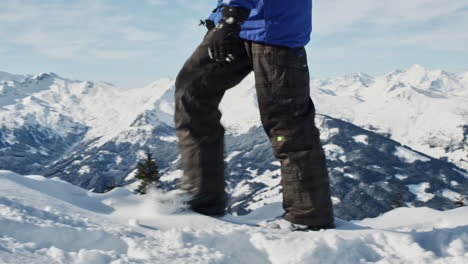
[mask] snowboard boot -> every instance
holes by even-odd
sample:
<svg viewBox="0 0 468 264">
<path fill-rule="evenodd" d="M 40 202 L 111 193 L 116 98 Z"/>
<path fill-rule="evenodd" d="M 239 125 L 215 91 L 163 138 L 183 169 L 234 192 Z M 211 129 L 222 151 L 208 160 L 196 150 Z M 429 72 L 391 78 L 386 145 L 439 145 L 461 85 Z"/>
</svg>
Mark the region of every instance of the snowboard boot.
<svg viewBox="0 0 468 264">
<path fill-rule="evenodd" d="M 205 215 L 210 216 L 225 216 L 225 210 L 227 202 L 226 195 L 223 193 L 213 193 L 211 194 L 202 194 L 193 196 L 187 203 L 192 211 Z"/>
</svg>

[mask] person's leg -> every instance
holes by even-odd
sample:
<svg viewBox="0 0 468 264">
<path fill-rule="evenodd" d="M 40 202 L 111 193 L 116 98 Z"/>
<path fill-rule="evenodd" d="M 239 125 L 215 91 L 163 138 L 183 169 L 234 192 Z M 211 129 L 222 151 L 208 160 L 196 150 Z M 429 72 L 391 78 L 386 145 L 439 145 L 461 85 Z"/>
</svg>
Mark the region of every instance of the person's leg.
<svg viewBox="0 0 468 264">
<path fill-rule="evenodd" d="M 331 200 L 329 181 L 324 152 L 319 137 L 319 132 L 314 122 L 315 114 L 314 106 L 310 97 L 309 76 L 305 48 L 294 49 L 257 43 L 253 43 L 251 50 L 261 117 L 263 126 L 271 142 L 275 156 L 281 163 L 281 168 L 283 192 L 283 206 L 285 210 L 284 218 L 292 223 L 311 226 L 333 226 L 333 212 Z"/>
<path fill-rule="evenodd" d="M 176 133 L 179 139 L 178 145 L 181 158 L 181 165 L 184 172 L 181 187 L 194 196 L 189 203 L 193 210 L 204 214 L 215 215 L 224 213 L 225 202 L 224 159 L 224 128 L 220 123 L 221 113 L 218 109 L 219 104 L 226 90 L 238 84 L 252 69 L 250 61 L 247 55 L 242 41 L 239 41 L 238 50 L 234 53 L 235 61 L 228 63 L 213 62 L 209 57 L 208 50 L 208 44 L 210 40 L 210 34 L 208 34 L 182 68 L 176 80 L 175 103 L 175 121 Z"/>
</svg>

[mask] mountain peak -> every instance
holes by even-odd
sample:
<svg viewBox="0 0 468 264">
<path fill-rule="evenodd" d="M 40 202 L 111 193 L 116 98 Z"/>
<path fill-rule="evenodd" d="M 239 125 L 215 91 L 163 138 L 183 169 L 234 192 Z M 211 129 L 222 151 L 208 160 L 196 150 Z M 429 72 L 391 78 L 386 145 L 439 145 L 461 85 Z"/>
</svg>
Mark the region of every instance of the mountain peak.
<svg viewBox="0 0 468 264">
<path fill-rule="evenodd" d="M 426 68 L 418 64 L 414 64 L 405 70 L 397 69 L 393 71 L 386 74 L 385 77 L 389 78 L 400 77 L 403 75 L 408 76 L 424 76 L 428 71 Z"/>
<path fill-rule="evenodd" d="M 426 68 L 418 64 L 414 64 L 408 68 L 407 71 L 408 72 L 426 72 L 427 70 Z"/>
<path fill-rule="evenodd" d="M 40 73 L 31 77 L 31 79 L 37 80 L 41 80 L 51 78 L 61 78 L 60 76 L 52 72 L 42 72 L 44 73 Z"/>
<path fill-rule="evenodd" d="M 365 73 L 360 72 L 353 75 L 349 76 L 351 78 L 355 81 L 359 82 L 363 85 L 367 87 L 368 86 L 372 83 L 374 78 L 371 76 Z"/>
</svg>

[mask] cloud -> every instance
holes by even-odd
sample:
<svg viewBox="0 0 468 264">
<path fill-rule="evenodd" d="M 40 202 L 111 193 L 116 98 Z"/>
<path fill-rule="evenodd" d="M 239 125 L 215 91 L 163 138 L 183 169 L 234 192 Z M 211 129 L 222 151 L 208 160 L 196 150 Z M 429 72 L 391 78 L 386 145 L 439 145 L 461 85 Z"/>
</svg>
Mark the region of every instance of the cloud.
<svg viewBox="0 0 468 264">
<path fill-rule="evenodd" d="M 94 49 L 92 52 L 95 56 L 99 58 L 110 59 L 130 59 L 141 58 L 145 56 L 145 52 L 140 50 L 112 50 L 98 49 Z"/>
<path fill-rule="evenodd" d="M 465 21 L 464 24 L 451 26 L 452 27 L 439 27 L 429 31 L 416 32 L 412 33 L 400 38 L 396 38 L 390 43 L 394 43 L 395 45 L 406 46 L 411 45 L 417 47 L 424 47 L 433 49 L 438 50 L 448 50 L 455 51 L 464 52 L 468 53 L 468 34 L 466 34 L 466 25 L 468 25 L 468 21 Z"/>
<path fill-rule="evenodd" d="M 413 29 L 405 31 L 388 32 L 388 33 L 384 35 L 380 34 L 363 39 L 357 39 L 352 42 L 359 47 L 383 46 L 408 47 L 425 48 L 430 48 L 436 50 L 444 50 L 464 52 L 468 52 L 468 34 L 465 33 L 468 22 L 468 11 L 464 11 L 452 15 L 449 21 L 439 23 L 416 30 Z"/>
<path fill-rule="evenodd" d="M 380 51 L 392 49 L 396 53 L 404 53 L 411 49 L 429 49 L 435 52 L 459 52 L 468 53 L 468 36 L 465 32 L 468 24 L 468 0 L 448 0 L 444 1 L 436 0 L 384 0 L 380 1 L 368 0 L 356 0 L 352 1 L 340 0 L 315 0 L 314 17 L 313 49 L 318 56 L 325 54 L 330 57 L 345 56 L 359 52 L 365 53 L 367 48 Z"/>
<path fill-rule="evenodd" d="M 468 2 L 464 0 L 446 0 L 442 1 L 438 0 L 413 0 L 409 1 L 405 0 L 389 0 L 385 1 L 381 1 L 382 6 L 380 7 L 379 11 L 370 18 L 370 21 L 375 23 L 392 25 L 396 24 L 417 23 L 425 23 L 435 19 L 451 15 L 456 11 L 468 7 Z"/>
<path fill-rule="evenodd" d="M 313 13 L 314 31 L 320 34 L 331 34 L 339 32 L 344 32 L 365 24 L 376 26 L 399 26 L 423 24 L 435 19 L 451 15 L 458 10 L 468 8 L 468 2 L 465 0 L 410 0 L 382 0 L 378 1 L 372 0 L 316 0 L 314 3 Z"/>
<path fill-rule="evenodd" d="M 131 41 L 154 42 L 164 40 L 166 37 L 164 33 L 158 32 L 147 31 L 134 27 L 126 27 L 121 29 L 122 36 L 125 40 Z"/>
<path fill-rule="evenodd" d="M 75 0 L 71 1 L 55 0 L 0 0 L 0 57 L 5 64 L 18 65 L 21 71 L 33 64 L 41 71 L 43 67 L 60 63 L 57 67 L 78 69 L 98 77 L 108 71 L 115 70 L 115 64 L 127 71 L 151 72 L 151 77 L 144 77 L 149 81 L 155 74 L 174 75 L 200 42 L 207 30 L 197 26 L 199 20 L 207 17 L 216 5 L 216 0 L 140 0 L 136 1 L 114 0 Z M 313 58 L 320 64 L 329 65 L 329 72 L 349 72 L 361 67 L 367 59 L 369 68 L 357 69 L 364 72 L 377 67 L 393 69 L 394 61 L 406 59 L 407 55 L 417 51 L 450 59 L 450 55 L 456 54 L 460 65 L 468 53 L 468 35 L 465 28 L 468 23 L 468 0 L 313 0 L 314 7 L 312 44 L 308 47 Z M 18 58 L 25 58 L 33 62 L 26 65 L 19 62 Z M 126 78 L 110 72 L 110 78 Z M 406 60 L 420 60 L 419 54 Z M 427 57 L 427 61 L 437 62 L 437 58 Z M 126 60 L 117 65 L 117 60 Z"/>
<path fill-rule="evenodd" d="M 215 8 L 217 4 L 216 0 L 145 0 L 147 3 L 155 7 L 159 8 L 164 6 L 168 6 L 169 2 L 173 8 L 175 5 L 178 9 L 182 10 L 184 9 L 193 10 L 199 12 L 209 12 Z"/>
<path fill-rule="evenodd" d="M 146 0 L 149 4 L 155 6 L 159 6 L 168 4 L 168 0 Z"/>
<path fill-rule="evenodd" d="M 95 54 L 104 54 L 104 59 L 113 57 L 119 58 L 130 57 L 122 54 L 133 53 L 128 51 L 121 52 L 128 49 L 143 50 L 153 48 L 165 40 L 165 35 L 157 31 L 140 28 L 138 14 L 121 12 L 117 7 L 106 3 L 102 0 L 93 1 L 89 0 L 68 1 L 46 0 L 37 3 L 30 0 L 10 0 L 0 2 L 0 24 L 9 26 L 0 28 L 0 45 L 6 46 L 11 45 L 27 47 L 37 53 L 59 58 L 81 58 L 85 56 L 95 56 Z M 117 50 L 120 52 L 101 52 L 105 49 L 112 50 Z"/>
</svg>

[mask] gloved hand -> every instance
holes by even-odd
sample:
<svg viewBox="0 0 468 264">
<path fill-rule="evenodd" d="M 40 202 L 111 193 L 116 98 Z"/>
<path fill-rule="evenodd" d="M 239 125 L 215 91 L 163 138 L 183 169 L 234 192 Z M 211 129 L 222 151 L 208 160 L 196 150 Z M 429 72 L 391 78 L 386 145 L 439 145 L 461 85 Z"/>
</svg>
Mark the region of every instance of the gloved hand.
<svg viewBox="0 0 468 264">
<path fill-rule="evenodd" d="M 208 48 L 208 52 L 211 59 L 217 62 L 230 62 L 235 59 L 234 54 L 235 46 L 239 44 L 240 39 L 239 34 L 241 30 L 241 25 L 248 17 L 250 12 L 251 11 L 245 8 L 237 7 L 224 6 L 222 14 L 223 14 L 222 20 L 220 22 L 210 33 L 211 35 L 210 44 Z"/>
</svg>

